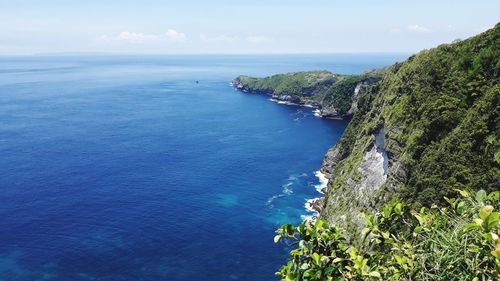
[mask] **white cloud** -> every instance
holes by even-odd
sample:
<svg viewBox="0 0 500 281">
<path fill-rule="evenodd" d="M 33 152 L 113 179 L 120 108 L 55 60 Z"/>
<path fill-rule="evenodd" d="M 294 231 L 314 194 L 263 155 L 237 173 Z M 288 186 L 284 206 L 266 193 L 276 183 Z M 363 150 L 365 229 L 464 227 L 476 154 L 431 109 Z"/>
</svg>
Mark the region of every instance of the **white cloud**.
<svg viewBox="0 0 500 281">
<path fill-rule="evenodd" d="M 422 33 L 428 33 L 432 32 L 432 30 L 428 28 L 418 25 L 411 25 L 407 27 L 407 30 L 411 32 Z"/>
<path fill-rule="evenodd" d="M 250 43 L 255 44 L 269 43 L 275 41 L 272 38 L 263 36 L 248 36 L 250 37 L 246 37 L 246 41 Z"/>
<path fill-rule="evenodd" d="M 100 40 L 105 41 L 123 41 L 131 43 L 145 43 L 159 40 L 158 36 L 150 34 L 138 33 L 126 31 L 122 31 L 124 32 L 121 32 L 117 35 L 112 36 L 104 35 L 99 38 Z"/>
<path fill-rule="evenodd" d="M 184 42 L 186 39 L 187 38 L 185 34 L 177 31 L 173 29 L 168 29 L 165 35 L 168 40 L 176 42 Z"/>
<path fill-rule="evenodd" d="M 218 35 L 216 36 L 209 36 L 202 34 L 200 34 L 200 39 L 202 42 L 211 43 L 232 43 L 240 40 L 239 39 L 237 36 Z"/>
<path fill-rule="evenodd" d="M 184 42 L 187 38 L 185 34 L 172 29 L 168 29 L 164 36 L 159 35 L 155 34 L 151 34 L 139 33 L 127 31 L 123 31 L 116 35 L 103 35 L 99 37 L 99 40 L 105 42 L 119 41 L 123 42 L 140 44 L 141 43 L 146 43 L 166 41 L 167 40 L 173 42 Z"/>
</svg>

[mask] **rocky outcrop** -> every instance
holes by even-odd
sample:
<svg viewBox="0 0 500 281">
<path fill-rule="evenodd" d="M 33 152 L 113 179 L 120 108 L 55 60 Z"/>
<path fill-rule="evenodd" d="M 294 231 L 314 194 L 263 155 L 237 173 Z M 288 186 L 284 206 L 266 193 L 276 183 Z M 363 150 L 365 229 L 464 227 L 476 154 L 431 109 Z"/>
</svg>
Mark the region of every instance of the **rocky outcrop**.
<svg viewBox="0 0 500 281">
<path fill-rule="evenodd" d="M 230 83 L 238 90 L 245 93 L 260 94 L 270 96 L 272 100 L 280 103 L 300 105 L 316 108 L 315 115 L 322 118 L 341 119 L 352 116 L 357 110 L 358 96 L 380 78 L 352 75 L 339 75 L 323 71 L 317 72 L 303 72 L 278 75 L 262 78 L 256 78 L 245 76 L 239 76 Z"/>
<path fill-rule="evenodd" d="M 489 192 L 497 190 L 500 167 L 494 159 L 494 153 L 499 150 L 498 136 L 500 131 L 498 66 L 491 62 L 498 61 L 500 54 L 498 46 L 500 27 L 500 23 L 495 28 L 470 39 L 451 44 L 444 44 L 436 48 L 420 52 L 404 62 L 395 64 L 387 69 L 382 80 L 371 86 L 361 82 L 356 85 L 350 107 L 346 114 L 354 114 L 342 137 L 326 155 L 321 170 L 330 179 L 321 211 L 321 217 L 332 223 L 340 223 L 344 228 L 358 227 L 357 213 L 376 211 L 391 199 L 398 198 L 415 208 L 444 202 L 443 197 L 456 197 L 456 189 L 474 190 L 483 189 Z"/>
<path fill-rule="evenodd" d="M 307 99 L 302 99 L 299 97 L 295 96 L 285 93 L 276 93 L 272 88 L 258 89 L 252 87 L 248 85 L 243 83 L 240 77 L 239 77 L 231 81 L 231 85 L 232 85 L 238 90 L 245 93 L 258 94 L 270 96 L 273 101 L 287 103 L 287 104 L 306 105 L 316 107 L 317 103 Z"/>
<path fill-rule="evenodd" d="M 325 118 L 337 119 L 341 119 L 352 116 L 356 112 L 358 108 L 358 99 L 359 95 L 368 89 L 370 85 L 372 85 L 376 80 L 371 79 L 367 79 L 357 83 L 352 93 L 350 100 L 350 106 L 348 112 L 344 112 L 339 108 L 334 106 L 322 104 L 316 113 L 316 115 Z"/>
<path fill-rule="evenodd" d="M 383 126 L 375 135 L 375 139 L 372 144 L 371 148 L 364 153 L 362 161 L 357 169 L 361 176 L 361 177 L 358 181 L 348 180 L 348 185 L 354 192 L 356 197 L 359 199 L 372 197 L 373 193 L 379 189 L 387 181 L 388 165 L 388 156 L 384 146 L 385 139 L 384 128 Z"/>
<path fill-rule="evenodd" d="M 358 107 L 358 100 L 360 93 L 366 91 L 370 85 L 370 83 L 366 81 L 364 81 L 357 84 L 354 90 L 353 96 L 352 97 L 351 106 L 346 115 L 352 115 L 357 111 Z"/>
<path fill-rule="evenodd" d="M 340 155 L 339 156 L 339 152 L 338 148 L 334 147 L 330 149 L 329 149 L 323 160 L 323 163 L 320 170 L 329 180 L 333 174 L 333 170 L 335 166 L 337 166 L 342 159 Z"/>
</svg>

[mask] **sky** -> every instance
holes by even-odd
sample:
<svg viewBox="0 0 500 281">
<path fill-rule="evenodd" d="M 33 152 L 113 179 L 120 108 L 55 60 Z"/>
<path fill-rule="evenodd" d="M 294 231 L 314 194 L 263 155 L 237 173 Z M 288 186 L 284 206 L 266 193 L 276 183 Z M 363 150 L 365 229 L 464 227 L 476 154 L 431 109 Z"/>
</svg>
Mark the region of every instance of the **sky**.
<svg viewBox="0 0 500 281">
<path fill-rule="evenodd" d="M 354 0 L 349 1 L 325 0 L 212 0 L 206 1 L 184 0 L 180 1 L 140 0 L 0 0 L 0 55 L 55 53 L 215 54 L 294 53 L 392 53 L 397 52 L 410 53 L 458 39 L 464 39 L 493 27 L 500 19 L 500 0 L 413 0 Z"/>
</svg>

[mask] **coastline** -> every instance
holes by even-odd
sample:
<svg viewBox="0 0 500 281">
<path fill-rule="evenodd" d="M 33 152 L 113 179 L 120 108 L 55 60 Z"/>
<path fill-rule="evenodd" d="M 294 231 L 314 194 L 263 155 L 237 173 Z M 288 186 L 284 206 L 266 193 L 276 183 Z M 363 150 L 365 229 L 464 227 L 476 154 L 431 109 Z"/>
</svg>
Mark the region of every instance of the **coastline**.
<svg viewBox="0 0 500 281">
<path fill-rule="evenodd" d="M 295 102 L 288 99 L 282 99 L 278 98 L 272 94 L 272 92 L 255 91 L 247 87 L 243 86 L 238 80 L 233 80 L 228 83 L 232 87 L 237 91 L 248 94 L 254 94 L 265 95 L 270 96 L 269 100 L 276 103 L 284 105 L 305 107 L 313 109 L 313 115 L 319 118 L 337 120 L 343 120 L 347 118 L 350 118 L 352 114 L 342 115 L 329 115 L 323 113 L 323 108 L 319 105 L 308 101 L 302 102 Z"/>
<path fill-rule="evenodd" d="M 322 171 L 325 164 L 323 163 L 318 171 L 314 172 L 314 176 L 318 178 L 319 184 L 314 186 L 319 196 L 305 200 L 304 206 L 305 210 L 311 214 L 305 215 L 301 217 L 304 222 L 313 223 L 318 219 L 324 203 L 325 197 L 321 196 L 326 193 L 329 180 L 326 175 Z M 308 103 L 299 103 L 274 98 L 271 92 L 257 92 L 245 87 L 237 80 L 232 80 L 229 84 L 237 91 L 248 94 L 261 94 L 271 96 L 268 100 L 279 104 L 284 105 L 305 107 L 314 109 L 312 114 L 316 117 L 325 119 L 340 120 L 344 120 L 344 118 L 340 116 L 336 117 L 326 116 L 322 115 L 320 106 Z M 324 157 L 328 156 L 327 152 Z"/>
<path fill-rule="evenodd" d="M 304 205 L 305 210 L 313 214 L 303 217 L 304 222 L 313 223 L 318 219 L 323 206 L 324 201 L 325 197 L 323 196 L 319 196 L 311 199 L 307 199 Z M 329 180 L 327 179 L 325 174 L 320 171 L 316 171 L 315 174 L 319 181 L 319 184 L 315 185 L 315 189 L 317 190 L 319 194 L 324 194 L 326 193 Z"/>
</svg>

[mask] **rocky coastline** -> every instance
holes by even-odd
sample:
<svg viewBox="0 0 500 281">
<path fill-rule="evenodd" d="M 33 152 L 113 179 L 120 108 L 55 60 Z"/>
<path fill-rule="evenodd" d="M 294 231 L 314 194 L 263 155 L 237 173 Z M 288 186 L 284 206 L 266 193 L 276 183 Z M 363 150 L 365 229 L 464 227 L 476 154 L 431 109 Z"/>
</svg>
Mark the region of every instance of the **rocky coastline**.
<svg viewBox="0 0 500 281">
<path fill-rule="evenodd" d="M 316 109 L 314 111 L 314 115 L 321 118 L 342 120 L 351 117 L 357 110 L 357 102 L 360 91 L 365 89 L 370 85 L 366 82 L 359 82 L 356 86 L 351 99 L 351 104 L 349 109 L 346 113 L 342 113 L 340 109 L 333 106 L 326 106 L 321 104 L 321 102 L 308 95 L 304 95 L 300 97 L 284 93 L 277 94 L 272 88 L 262 89 L 255 89 L 243 83 L 238 77 L 229 83 L 237 90 L 244 93 L 264 95 L 269 96 L 271 101 L 281 104 L 300 106 Z"/>
<path fill-rule="evenodd" d="M 269 96 L 271 101 L 282 104 L 308 107 L 314 109 L 314 115 L 321 118 L 330 119 L 343 119 L 351 117 L 358 109 L 357 104 L 360 93 L 366 90 L 372 84 L 365 80 L 359 81 L 354 88 L 349 109 L 345 114 L 341 114 L 338 108 L 325 106 L 322 106 L 320 102 L 314 100 L 308 95 L 303 95 L 302 98 L 284 93 L 278 94 L 272 88 L 260 89 L 253 88 L 243 83 L 239 77 L 229 83 L 238 91 L 249 94 L 256 94 Z M 325 203 L 324 193 L 326 195 L 328 183 L 333 174 L 333 169 L 341 159 L 339 155 L 338 150 L 333 147 L 328 151 L 324 157 L 322 165 L 315 175 L 319 178 L 320 184 L 316 187 L 320 196 L 307 200 L 304 207 L 313 214 L 305 217 L 305 221 L 312 223 L 318 219 Z"/>
</svg>

